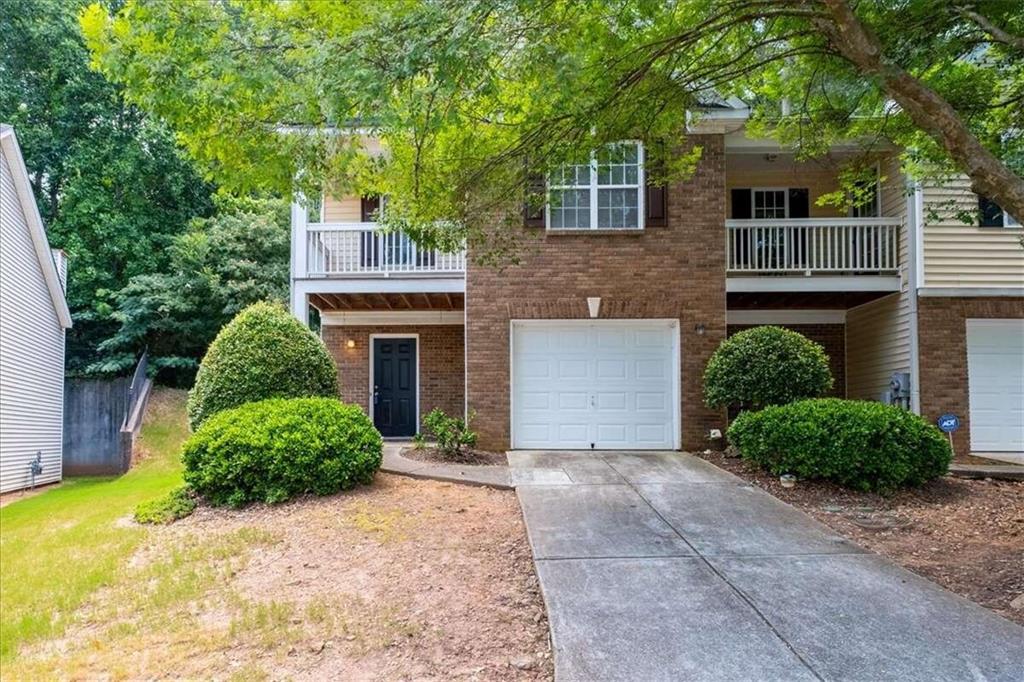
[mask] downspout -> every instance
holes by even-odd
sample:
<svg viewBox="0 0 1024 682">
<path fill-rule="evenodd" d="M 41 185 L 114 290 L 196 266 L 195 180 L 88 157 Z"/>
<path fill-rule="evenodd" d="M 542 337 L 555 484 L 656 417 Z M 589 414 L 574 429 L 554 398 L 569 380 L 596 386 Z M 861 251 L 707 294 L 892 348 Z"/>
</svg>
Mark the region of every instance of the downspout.
<svg viewBox="0 0 1024 682">
<path fill-rule="evenodd" d="M 909 319 L 911 391 L 910 402 L 910 410 L 917 414 L 921 413 L 920 367 L 918 311 L 918 293 L 921 283 L 922 265 L 923 215 L 923 192 L 920 182 L 911 181 L 912 191 L 907 198 L 907 252 L 908 256 L 907 271 L 907 295 L 909 299 Z"/>
</svg>

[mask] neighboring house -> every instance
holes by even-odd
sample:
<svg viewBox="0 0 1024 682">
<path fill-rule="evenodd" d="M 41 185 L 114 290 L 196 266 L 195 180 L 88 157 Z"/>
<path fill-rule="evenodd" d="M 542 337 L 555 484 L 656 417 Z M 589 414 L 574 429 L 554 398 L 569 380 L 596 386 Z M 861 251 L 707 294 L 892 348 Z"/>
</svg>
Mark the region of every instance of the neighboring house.
<svg viewBox="0 0 1024 682">
<path fill-rule="evenodd" d="M 63 252 L 50 249 L 14 131 L 10 126 L 0 124 L 0 297 L 0 493 L 27 487 L 33 483 L 33 464 L 37 462 L 42 468 L 34 477 L 35 485 L 62 480 L 62 449 L 65 330 L 71 327 L 71 316 L 65 299 L 66 263 Z"/>
<path fill-rule="evenodd" d="M 983 200 L 984 225 L 968 225 L 954 217 L 956 206 L 976 211 L 980 202 L 965 182 L 942 188 L 916 188 L 900 174 L 896 154 L 879 156 L 875 198 L 847 213 L 816 203 L 820 195 L 837 190 L 838 163 L 853 150 L 836 148 L 824 162 L 801 162 L 774 141 L 745 136 L 746 110 L 734 106 L 707 112 L 685 142 L 703 148 L 694 176 L 664 188 L 644 186 L 644 145 L 627 142 L 611 164 L 578 165 L 547 189 L 560 198 L 546 209 L 523 217 L 521 264 L 498 270 L 475 264 L 464 255 L 421 250 L 403 235 L 377 233 L 373 221 L 376 198 L 325 197 L 312 218 L 298 202 L 292 212 L 292 310 L 303 321 L 313 306 L 320 311 L 322 336 L 338 364 L 342 399 L 364 406 L 385 437 L 412 436 L 426 412 L 436 406 L 454 414 L 473 413 L 482 448 L 695 449 L 707 447 L 710 430 L 726 427 L 726 414 L 702 404 L 702 373 L 711 354 L 728 334 L 753 325 L 776 324 L 794 329 L 823 344 L 830 357 L 838 396 L 900 402 L 933 421 L 946 412 L 958 415 L 962 426 L 953 437 L 958 453 L 1024 453 L 1024 257 L 1020 227 Z M 904 372 L 902 392 L 894 395 L 889 381 Z M 931 206 L 945 218 L 930 219 Z"/>
</svg>

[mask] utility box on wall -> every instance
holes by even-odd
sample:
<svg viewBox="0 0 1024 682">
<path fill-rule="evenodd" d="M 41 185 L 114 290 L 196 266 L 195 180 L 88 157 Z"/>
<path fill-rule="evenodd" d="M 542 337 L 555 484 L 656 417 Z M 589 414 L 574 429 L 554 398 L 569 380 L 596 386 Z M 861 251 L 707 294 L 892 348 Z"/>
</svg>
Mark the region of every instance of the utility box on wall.
<svg viewBox="0 0 1024 682">
<path fill-rule="evenodd" d="M 906 409 L 910 409 L 910 397 L 911 393 L 910 378 L 910 374 L 906 372 L 897 372 L 892 374 L 890 381 L 890 389 L 888 393 L 889 398 L 888 403 L 893 405 L 897 405 Z"/>
</svg>

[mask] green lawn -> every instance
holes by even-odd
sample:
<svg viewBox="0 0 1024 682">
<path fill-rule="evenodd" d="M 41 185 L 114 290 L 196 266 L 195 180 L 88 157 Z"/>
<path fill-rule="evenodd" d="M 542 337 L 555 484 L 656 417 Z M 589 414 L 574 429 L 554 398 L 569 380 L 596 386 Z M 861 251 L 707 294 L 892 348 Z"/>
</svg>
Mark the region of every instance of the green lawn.
<svg viewBox="0 0 1024 682">
<path fill-rule="evenodd" d="M 50 491 L 10 504 L 0 511 L 0 663 L 10 663 L 22 643 L 60 635 L 76 608 L 97 589 L 110 583 L 138 545 L 145 539 L 148 530 L 129 521 L 137 503 L 157 497 L 182 484 L 178 448 L 188 433 L 184 409 L 185 391 L 158 389 L 151 398 L 141 443 L 148 456 L 127 474 L 117 478 L 72 478 Z"/>
</svg>

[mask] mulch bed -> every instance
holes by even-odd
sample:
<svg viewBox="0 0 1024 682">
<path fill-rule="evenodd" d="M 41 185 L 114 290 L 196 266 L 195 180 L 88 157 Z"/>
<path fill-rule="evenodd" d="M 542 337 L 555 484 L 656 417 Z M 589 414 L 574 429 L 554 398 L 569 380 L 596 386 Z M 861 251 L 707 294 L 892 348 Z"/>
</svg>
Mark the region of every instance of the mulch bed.
<svg viewBox="0 0 1024 682">
<path fill-rule="evenodd" d="M 412 447 L 404 448 L 401 452 L 402 456 L 413 460 L 437 463 L 474 465 L 479 466 L 506 466 L 508 462 L 505 453 L 474 449 L 464 449 L 459 457 L 451 457 L 443 453 L 435 447 L 429 446 L 420 448 Z"/>
<path fill-rule="evenodd" d="M 737 458 L 717 451 L 698 455 L 766 490 L 778 498 L 801 509 L 865 548 L 888 557 L 900 565 L 1016 622 L 1024 624 L 1024 608 L 1012 608 L 1010 602 L 1024 594 L 1024 482 L 958 479 L 946 476 L 916 489 L 900 491 L 890 497 L 848 490 L 826 482 L 800 481 L 792 488 L 783 488 L 778 479 Z"/>
</svg>

